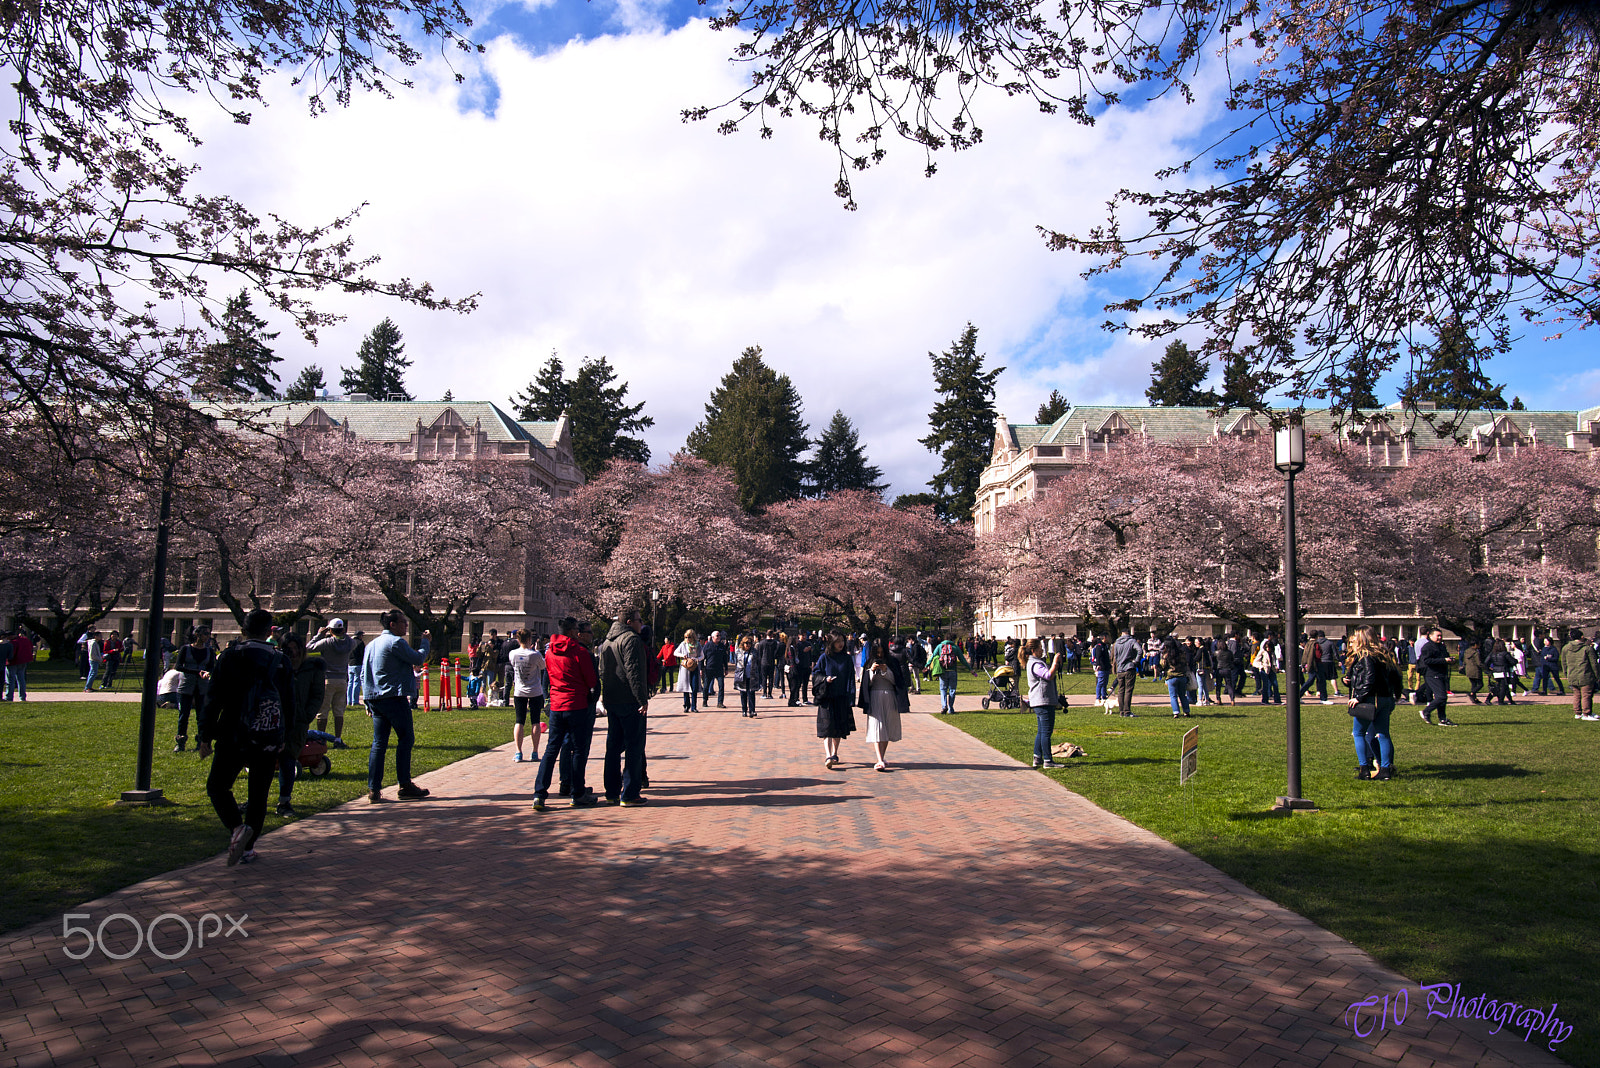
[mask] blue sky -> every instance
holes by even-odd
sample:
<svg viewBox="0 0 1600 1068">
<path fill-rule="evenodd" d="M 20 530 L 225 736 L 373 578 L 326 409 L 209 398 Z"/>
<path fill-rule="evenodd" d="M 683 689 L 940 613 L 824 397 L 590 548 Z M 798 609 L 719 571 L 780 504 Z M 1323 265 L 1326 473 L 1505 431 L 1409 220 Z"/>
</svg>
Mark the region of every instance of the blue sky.
<svg viewBox="0 0 1600 1068">
<path fill-rule="evenodd" d="M 659 460 L 680 447 L 725 366 L 747 345 L 760 344 L 772 365 L 794 377 L 816 433 L 839 408 L 858 424 L 871 461 L 883 467 L 896 492 L 918 492 L 937 464 L 918 443 L 934 400 L 927 353 L 947 348 L 970 320 L 993 364 L 1005 364 L 997 404 L 1012 421 L 1028 421 L 1053 387 L 1076 403 L 1139 404 L 1162 346 L 1100 331 L 1107 279 L 1081 280 L 1082 260 L 1046 250 L 1035 227 L 1081 232 L 1101 220 L 1105 201 L 1119 187 L 1144 185 L 1218 109 L 1168 100 L 1109 113 L 1092 130 L 995 93 L 979 101 L 985 144 L 941 160 L 938 177 L 923 178 L 920 150 L 893 144 L 886 164 L 854 179 L 861 210 L 845 213 L 832 192 L 837 160 L 805 118 L 779 122 L 774 139 L 718 135 L 714 123 L 683 124 L 682 108 L 719 102 L 738 92 L 744 70 L 728 61 L 737 37 L 706 30 L 700 6 L 680 0 L 559 0 L 497 7 L 472 32 L 488 49 L 458 88 L 444 63 L 430 60 L 412 74 L 417 88 L 312 120 L 283 77 L 270 85 L 272 105 L 245 128 L 209 112 L 202 120 L 201 184 L 308 223 L 369 203 L 354 231 L 363 251 L 383 256 L 380 273 L 428 279 L 445 293 L 482 293 L 480 311 L 467 318 L 335 295 L 327 303 L 350 316 L 314 349 L 283 335 L 284 380 L 316 362 L 334 385 L 367 330 L 387 314 L 402 327 L 414 365 L 407 381 L 416 396 L 509 401 L 553 348 L 571 368 L 586 356 L 606 355 L 658 422 L 646 437 Z M 1589 335 L 1546 344 L 1530 326 L 1514 355 L 1493 360 L 1488 372 L 1534 408 L 1600 405 L 1600 359 Z"/>
</svg>

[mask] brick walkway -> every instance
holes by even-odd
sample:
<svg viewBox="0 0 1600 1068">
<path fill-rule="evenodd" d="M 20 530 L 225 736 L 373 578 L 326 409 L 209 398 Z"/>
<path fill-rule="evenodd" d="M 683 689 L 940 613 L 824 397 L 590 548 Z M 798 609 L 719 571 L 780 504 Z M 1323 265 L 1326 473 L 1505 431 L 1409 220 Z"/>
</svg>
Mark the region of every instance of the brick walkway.
<svg viewBox="0 0 1600 1068">
<path fill-rule="evenodd" d="M 220 856 L 77 908 L 91 927 L 120 912 L 147 924 L 161 914 L 243 916 L 248 937 L 218 938 L 170 963 L 145 946 L 124 960 L 66 958 L 60 920 L 8 938 L 0 950 L 0 1062 L 33 1065 L 577 1065 L 922 1066 L 1113 1065 L 1557 1065 L 1539 1043 L 1487 1035 L 1489 1024 L 1429 1019 L 1415 996 L 1404 1024 L 1363 1040 L 1340 1020 L 1348 1004 L 1405 984 L 1349 944 L 1264 900 L 1189 855 L 1078 797 L 931 716 L 912 715 L 886 775 L 857 762 L 825 771 L 811 711 L 765 703 L 757 721 L 727 711 L 682 716 L 665 701 L 652 718 L 650 807 L 530 813 L 533 767 L 490 752 L 422 778 L 438 798 L 415 804 L 352 804 L 267 835 L 260 863 L 227 870 Z M 180 924 L 163 921 L 159 949 L 174 957 L 184 944 Z M 133 949 L 124 921 L 107 925 L 108 949 Z M 867 756 L 859 734 L 843 746 L 847 761 Z"/>
</svg>

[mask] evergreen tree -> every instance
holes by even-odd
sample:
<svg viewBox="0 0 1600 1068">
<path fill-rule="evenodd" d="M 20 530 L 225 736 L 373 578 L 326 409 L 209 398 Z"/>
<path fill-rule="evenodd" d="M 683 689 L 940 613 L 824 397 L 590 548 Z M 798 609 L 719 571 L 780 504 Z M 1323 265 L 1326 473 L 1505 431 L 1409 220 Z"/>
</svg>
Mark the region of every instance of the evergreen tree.
<svg viewBox="0 0 1600 1068">
<path fill-rule="evenodd" d="M 444 403 L 450 403 L 454 401 L 453 390 L 447 389 L 441 400 Z"/>
<path fill-rule="evenodd" d="M 1382 407 L 1376 395 L 1377 378 L 1381 370 L 1381 364 L 1368 353 L 1351 354 L 1338 368 L 1329 372 L 1325 389 L 1330 408 L 1335 412 L 1358 412 Z"/>
<path fill-rule="evenodd" d="M 1152 365 L 1152 383 L 1145 393 L 1152 405 L 1167 406 L 1211 407 L 1217 404 L 1218 398 L 1214 392 L 1200 388 L 1209 371 L 1205 361 L 1191 351 L 1185 342 L 1176 339 L 1167 346 L 1162 359 Z"/>
<path fill-rule="evenodd" d="M 514 398 L 511 403 L 518 419 L 524 421 L 554 422 L 568 408 L 571 385 L 566 379 L 563 365 L 556 352 L 552 350 L 547 360 L 525 390 Z"/>
<path fill-rule="evenodd" d="M 821 498 L 840 491 L 857 490 L 880 494 L 888 487 L 882 481 L 882 469 L 868 464 L 855 427 L 841 411 L 837 411 L 816 444 L 816 451 L 809 465 L 810 475 L 809 496 Z"/>
<path fill-rule="evenodd" d="M 778 501 L 799 498 L 803 493 L 807 466 L 802 458 L 810 446 L 800 398 L 788 376 L 776 373 L 764 363 L 759 345 L 746 348 L 705 404 L 705 418 L 689 434 L 685 450 L 709 463 L 730 468 L 740 489 L 740 505 L 749 512 Z"/>
<path fill-rule="evenodd" d="M 596 360 L 585 359 L 571 383 L 565 386 L 570 430 L 575 458 L 586 479 L 593 478 L 614 458 L 647 464 L 650 454 L 647 444 L 633 433 L 654 425 L 654 418 L 641 415 L 644 402 L 633 405 L 626 404 L 627 382 L 613 385 L 617 374 L 604 356 Z M 558 372 L 560 365 L 552 353 L 551 360 Z"/>
<path fill-rule="evenodd" d="M 268 398 L 276 398 L 279 378 L 273 366 L 281 360 L 266 343 L 277 338 L 279 333 L 266 331 L 266 321 L 254 314 L 248 289 L 242 290 L 227 301 L 220 320 L 222 339 L 203 347 L 193 366 L 195 389 L 202 394 L 221 397 L 259 394 Z"/>
<path fill-rule="evenodd" d="M 920 506 L 937 507 L 938 499 L 936 495 L 927 492 L 912 494 L 903 494 L 896 496 L 892 504 L 893 508 L 902 510 Z"/>
<path fill-rule="evenodd" d="M 1520 396 L 1514 396 L 1510 405 L 1510 409 L 1514 411 L 1527 411 L 1525 403 L 1521 400 Z"/>
<path fill-rule="evenodd" d="M 385 318 L 364 339 L 358 351 L 358 365 L 354 368 L 342 368 L 341 388 L 346 394 L 361 393 L 381 401 L 395 394 L 406 401 L 414 398 L 405 390 L 404 371 L 413 364 L 405 355 L 401 332 L 391 319 Z"/>
<path fill-rule="evenodd" d="M 1052 424 L 1063 416 L 1067 414 L 1071 407 L 1069 403 L 1058 391 L 1053 389 L 1048 399 L 1040 407 L 1036 415 L 1036 424 Z"/>
<path fill-rule="evenodd" d="M 309 401 L 317 399 L 320 391 L 326 388 L 322 369 L 316 365 L 310 365 L 303 369 L 298 378 L 285 390 L 284 399 L 291 401 Z"/>
<path fill-rule="evenodd" d="M 1265 394 L 1268 387 L 1245 357 L 1236 354 L 1228 357 L 1223 364 L 1223 390 L 1220 397 L 1210 394 L 1215 405 L 1224 409 L 1261 409 L 1265 403 Z"/>
<path fill-rule="evenodd" d="M 1440 330 L 1436 343 L 1421 352 L 1418 369 L 1407 374 L 1401 393 L 1402 401 L 1411 404 L 1432 402 L 1439 410 L 1469 411 L 1474 410 L 1503 410 L 1508 407 L 1503 397 L 1502 386 L 1494 385 L 1483 372 L 1481 364 L 1484 355 L 1465 328 L 1455 322 Z"/>
<path fill-rule="evenodd" d="M 995 431 L 994 381 L 1004 367 L 983 371 L 984 356 L 976 351 L 977 330 L 970 322 L 960 337 L 945 354 L 931 354 L 936 391 L 942 396 L 930 415 L 931 434 L 919 440 L 927 449 L 941 454 L 942 468 L 928 484 L 938 497 L 936 507 L 941 517 L 948 521 L 970 521 L 980 475 L 990 459 Z"/>
</svg>

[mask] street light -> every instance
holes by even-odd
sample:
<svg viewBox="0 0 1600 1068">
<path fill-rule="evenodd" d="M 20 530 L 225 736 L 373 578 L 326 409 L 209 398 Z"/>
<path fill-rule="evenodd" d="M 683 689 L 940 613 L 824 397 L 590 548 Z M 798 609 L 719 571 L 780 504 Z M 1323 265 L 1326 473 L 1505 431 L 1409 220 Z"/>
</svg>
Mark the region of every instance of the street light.
<svg viewBox="0 0 1600 1068">
<path fill-rule="evenodd" d="M 1287 815 L 1297 810 L 1315 809 L 1314 803 L 1301 797 L 1300 688 L 1297 682 L 1299 666 L 1296 545 L 1294 486 L 1295 476 L 1306 468 L 1304 426 L 1297 421 L 1276 430 L 1274 440 L 1274 467 L 1286 481 L 1284 564 L 1284 642 L 1286 657 L 1286 672 L 1287 796 L 1278 797 L 1272 811 Z"/>
<path fill-rule="evenodd" d="M 902 594 L 898 591 L 893 592 L 894 612 L 894 638 L 898 642 L 898 613 L 900 604 L 902 600 Z"/>
</svg>

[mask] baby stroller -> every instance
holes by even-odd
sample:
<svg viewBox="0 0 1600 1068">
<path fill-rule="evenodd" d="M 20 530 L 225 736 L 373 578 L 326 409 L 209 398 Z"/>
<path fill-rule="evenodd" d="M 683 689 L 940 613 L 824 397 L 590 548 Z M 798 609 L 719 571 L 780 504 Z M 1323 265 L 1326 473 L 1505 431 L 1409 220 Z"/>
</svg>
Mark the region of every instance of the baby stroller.
<svg viewBox="0 0 1600 1068">
<path fill-rule="evenodd" d="M 306 731 L 306 738 L 299 755 L 299 763 L 304 773 L 314 777 L 323 777 L 331 771 L 331 760 L 326 754 L 334 736 L 326 732 L 313 729 Z"/>
<path fill-rule="evenodd" d="M 1003 666 L 994 672 L 986 673 L 990 684 L 989 694 L 980 700 L 983 709 L 989 709 L 992 703 L 997 703 L 1003 708 L 1017 708 L 1021 706 L 1021 702 L 1014 672 L 1009 666 Z"/>
</svg>

